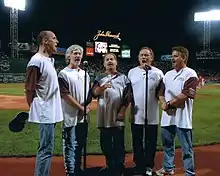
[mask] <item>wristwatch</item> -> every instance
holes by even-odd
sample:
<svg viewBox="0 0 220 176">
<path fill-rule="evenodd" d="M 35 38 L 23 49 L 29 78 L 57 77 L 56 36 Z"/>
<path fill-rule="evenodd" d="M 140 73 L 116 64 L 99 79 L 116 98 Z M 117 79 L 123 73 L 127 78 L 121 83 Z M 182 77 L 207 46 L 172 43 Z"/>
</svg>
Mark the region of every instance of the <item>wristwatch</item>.
<svg viewBox="0 0 220 176">
<path fill-rule="evenodd" d="M 169 101 L 165 104 L 167 104 L 168 109 L 172 109 L 175 108 L 170 105 L 170 101 Z"/>
<path fill-rule="evenodd" d="M 171 105 L 170 106 L 170 101 L 169 101 L 165 104 L 167 104 L 168 109 L 176 109 L 176 107 L 175 107 Z"/>
</svg>

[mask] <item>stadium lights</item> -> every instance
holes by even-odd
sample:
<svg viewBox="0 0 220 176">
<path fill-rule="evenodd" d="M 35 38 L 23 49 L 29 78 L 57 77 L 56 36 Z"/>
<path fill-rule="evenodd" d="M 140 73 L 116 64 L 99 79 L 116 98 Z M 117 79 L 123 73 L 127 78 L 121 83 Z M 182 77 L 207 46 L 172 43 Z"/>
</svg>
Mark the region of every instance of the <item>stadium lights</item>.
<svg viewBox="0 0 220 176">
<path fill-rule="evenodd" d="M 212 11 L 202 12 L 198 12 L 194 14 L 194 21 L 220 21 L 220 10 L 210 10 Z"/>
<path fill-rule="evenodd" d="M 24 0 L 4 0 L 4 5 L 7 7 L 13 8 L 18 10 L 25 11 L 26 3 L 26 1 Z"/>
</svg>

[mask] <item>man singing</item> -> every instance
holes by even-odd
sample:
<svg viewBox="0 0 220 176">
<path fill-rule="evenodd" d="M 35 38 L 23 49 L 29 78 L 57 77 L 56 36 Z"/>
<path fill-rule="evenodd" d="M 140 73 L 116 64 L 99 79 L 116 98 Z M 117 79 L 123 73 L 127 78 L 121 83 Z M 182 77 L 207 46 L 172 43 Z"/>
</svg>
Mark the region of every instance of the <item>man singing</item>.
<svg viewBox="0 0 220 176">
<path fill-rule="evenodd" d="M 97 126 L 100 131 L 100 141 L 101 149 L 106 159 L 106 163 L 107 167 L 101 170 L 101 172 L 107 171 L 110 175 L 123 175 L 125 153 L 124 140 L 124 118 L 126 109 L 130 101 L 130 97 L 131 89 L 130 82 L 126 75 L 122 74 L 117 71 L 117 58 L 115 54 L 111 53 L 107 53 L 104 57 L 104 62 L 105 72 L 96 78 L 93 88 L 93 94 L 98 97 L 97 118 Z"/>
<path fill-rule="evenodd" d="M 194 163 L 194 155 L 192 143 L 192 121 L 193 101 L 194 97 L 195 99 L 196 88 L 198 84 L 198 78 L 196 72 L 192 69 L 186 66 L 188 59 L 189 53 L 187 49 L 181 46 L 177 46 L 172 48 L 172 64 L 174 69 L 166 73 L 163 81 L 164 85 L 163 89 L 160 92 L 160 100 L 163 111 L 161 120 L 162 134 L 162 141 L 164 154 L 163 167 L 155 173 L 159 176 L 170 175 L 174 175 L 174 166 L 175 144 L 175 140 L 176 133 L 180 141 L 182 152 L 182 158 L 186 176 L 195 176 Z"/>
<path fill-rule="evenodd" d="M 85 77 L 85 71 L 79 67 L 83 56 L 83 48 L 78 45 L 71 45 L 67 50 L 65 55 L 68 66 L 61 70 L 58 76 L 62 99 L 63 114 L 64 118 L 62 137 L 63 139 L 63 148 L 65 167 L 67 176 L 82 176 L 81 161 L 82 150 L 86 144 L 85 142 L 87 137 L 88 125 L 87 123 L 83 123 L 84 121 L 83 115 L 84 109 L 84 94 L 85 85 L 84 87 Z M 86 91 L 87 97 L 89 92 L 90 78 L 87 72 L 87 84 Z M 86 112 L 89 113 L 89 107 L 87 106 Z"/>
<path fill-rule="evenodd" d="M 156 151 L 157 141 L 157 135 L 159 120 L 159 113 L 158 94 L 161 84 L 164 75 L 162 71 L 152 65 L 154 58 L 154 54 L 152 50 L 147 47 L 143 47 L 139 52 L 138 58 L 140 65 L 130 70 L 128 74 L 128 78 L 130 79 L 132 87 L 133 101 L 131 107 L 132 111 L 132 121 L 131 125 L 133 145 L 134 159 L 133 159 L 135 163 L 134 174 L 144 174 L 151 176 L 152 174 L 152 170 L 154 166 L 154 159 Z M 146 88 L 146 69 L 148 69 L 148 87 Z M 146 101 L 146 90 L 147 88 L 148 93 L 147 106 L 145 105 Z M 147 117 L 145 116 L 146 106 L 147 108 Z M 142 143 L 144 139 L 144 144 Z"/>
<path fill-rule="evenodd" d="M 25 85 L 25 90 L 27 102 L 30 108 L 29 115 L 29 122 L 37 123 L 39 128 L 39 146 L 36 157 L 35 176 L 49 176 L 50 169 L 54 146 L 55 127 L 56 123 L 62 121 L 63 117 L 61 103 L 60 93 L 56 71 L 54 67 L 54 59 L 50 56 L 56 52 L 56 48 L 58 41 L 54 33 L 50 31 L 42 31 L 38 36 L 38 40 L 39 48 L 38 52 L 32 57 L 27 66 L 27 77 Z"/>
</svg>

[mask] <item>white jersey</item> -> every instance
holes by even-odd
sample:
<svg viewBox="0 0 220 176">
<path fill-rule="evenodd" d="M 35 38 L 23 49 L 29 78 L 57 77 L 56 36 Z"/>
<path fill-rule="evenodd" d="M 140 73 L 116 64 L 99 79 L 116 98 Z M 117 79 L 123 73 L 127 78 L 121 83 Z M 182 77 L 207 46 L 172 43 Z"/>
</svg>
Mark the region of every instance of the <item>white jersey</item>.
<svg viewBox="0 0 220 176">
<path fill-rule="evenodd" d="M 84 87 L 85 79 L 85 71 L 81 69 L 72 69 L 68 67 L 65 68 L 59 72 L 58 76 L 59 82 L 61 89 L 61 93 L 63 89 L 65 89 L 67 93 L 73 97 L 79 104 L 83 104 L 84 102 L 84 91 L 85 85 Z M 67 127 L 76 126 L 77 122 L 83 122 L 83 113 L 80 113 L 78 108 L 70 105 L 64 100 L 62 98 L 62 102 L 64 121 L 64 127 Z M 90 78 L 87 72 L 87 85 L 86 89 L 87 95 L 88 96 L 90 82 Z"/>
<path fill-rule="evenodd" d="M 135 113 L 134 112 L 133 122 L 136 124 L 145 124 L 145 112 L 146 86 L 146 72 L 145 70 L 140 68 L 141 67 L 136 67 L 132 69 L 131 69 L 128 74 L 128 78 L 130 79 L 133 91 L 134 105 L 132 105 L 134 109 Z M 158 124 L 159 122 L 159 107 L 158 100 L 156 97 L 156 91 L 158 87 L 164 76 L 162 71 L 155 67 L 151 67 L 151 68 L 148 72 L 148 94 L 147 107 L 148 111 L 147 112 L 148 120 L 148 124 Z"/>
<path fill-rule="evenodd" d="M 178 72 L 176 70 L 172 70 L 166 73 L 164 78 L 165 92 L 165 98 L 166 102 L 169 101 L 180 94 L 181 92 L 189 97 L 185 103 L 185 104 L 184 108 L 177 108 L 176 112 L 173 116 L 169 116 L 166 112 L 162 111 L 161 127 L 166 126 L 175 125 L 180 128 L 191 129 L 192 129 L 192 117 L 193 103 L 193 99 L 195 95 L 196 89 L 196 87 L 198 83 L 198 78 L 196 73 L 193 69 L 186 67 L 184 68 Z"/>
<path fill-rule="evenodd" d="M 26 68 L 33 66 L 38 67 L 41 74 L 41 76 L 39 82 L 37 82 L 36 95 L 36 96 L 33 100 L 32 104 L 30 105 L 29 118 L 29 122 L 42 123 L 54 123 L 59 122 L 63 120 L 63 116 L 62 112 L 61 101 L 60 93 L 56 71 L 54 67 L 54 59 L 47 57 L 44 56 L 38 53 L 36 53 L 31 59 L 28 64 Z"/>
</svg>

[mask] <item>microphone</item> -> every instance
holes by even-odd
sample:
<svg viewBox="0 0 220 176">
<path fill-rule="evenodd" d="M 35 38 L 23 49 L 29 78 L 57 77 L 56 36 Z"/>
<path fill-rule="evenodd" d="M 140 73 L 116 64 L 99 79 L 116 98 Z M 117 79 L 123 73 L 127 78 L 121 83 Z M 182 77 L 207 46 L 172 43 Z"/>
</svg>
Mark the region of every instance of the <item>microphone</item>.
<svg viewBox="0 0 220 176">
<path fill-rule="evenodd" d="M 151 70 L 151 67 L 149 65 L 145 65 L 144 70 L 147 71 Z"/>
<path fill-rule="evenodd" d="M 88 67 L 88 61 L 83 61 L 83 65 L 84 67 Z"/>
</svg>

